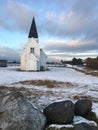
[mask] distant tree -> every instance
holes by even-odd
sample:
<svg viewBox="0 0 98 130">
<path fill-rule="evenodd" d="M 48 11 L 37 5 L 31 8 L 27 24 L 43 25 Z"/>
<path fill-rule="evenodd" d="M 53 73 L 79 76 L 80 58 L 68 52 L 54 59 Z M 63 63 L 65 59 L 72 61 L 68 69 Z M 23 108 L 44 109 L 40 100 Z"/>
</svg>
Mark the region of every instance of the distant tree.
<svg viewBox="0 0 98 130">
<path fill-rule="evenodd" d="M 72 64 L 72 61 L 66 61 L 66 64 Z"/>
<path fill-rule="evenodd" d="M 83 65 L 83 63 L 82 59 L 78 58 L 80 59 L 73 58 L 72 61 L 72 65 Z"/>
<path fill-rule="evenodd" d="M 14 63 L 16 63 L 15 59 L 13 62 Z"/>
<path fill-rule="evenodd" d="M 77 59 L 75 58 L 72 59 L 72 64 L 75 65 L 77 65 Z"/>
<path fill-rule="evenodd" d="M 98 57 L 96 58 L 87 58 L 86 61 L 86 66 L 93 69 L 97 69 L 98 71 Z"/>
<path fill-rule="evenodd" d="M 98 61 L 98 56 L 96 58 Z"/>
<path fill-rule="evenodd" d="M 66 61 L 62 60 L 61 61 L 62 64 L 66 64 Z"/>
<path fill-rule="evenodd" d="M 82 59 L 79 58 L 77 62 L 78 62 L 78 65 L 83 65 L 83 63 Z"/>
</svg>

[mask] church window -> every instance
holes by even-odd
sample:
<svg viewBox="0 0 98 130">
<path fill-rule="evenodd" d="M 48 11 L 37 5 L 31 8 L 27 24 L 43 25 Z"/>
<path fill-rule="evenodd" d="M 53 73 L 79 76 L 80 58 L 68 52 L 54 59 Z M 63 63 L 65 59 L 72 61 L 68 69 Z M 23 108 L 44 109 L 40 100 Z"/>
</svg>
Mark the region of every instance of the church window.
<svg viewBox="0 0 98 130">
<path fill-rule="evenodd" d="M 30 53 L 34 53 L 34 48 L 30 48 Z"/>
</svg>

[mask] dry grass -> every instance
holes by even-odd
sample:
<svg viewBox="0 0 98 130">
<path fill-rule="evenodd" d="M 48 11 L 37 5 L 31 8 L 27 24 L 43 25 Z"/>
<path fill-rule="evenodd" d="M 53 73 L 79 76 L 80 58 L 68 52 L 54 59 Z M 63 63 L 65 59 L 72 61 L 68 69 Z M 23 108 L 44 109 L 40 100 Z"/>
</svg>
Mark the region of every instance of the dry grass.
<svg viewBox="0 0 98 130">
<path fill-rule="evenodd" d="M 12 87 L 0 86 L 0 95 L 4 94 L 3 93 L 15 91 L 17 92 L 19 91 L 23 93 L 30 101 L 31 99 L 31 103 L 33 100 L 33 103 L 37 103 L 40 98 L 40 97 L 44 95 L 46 97 L 53 97 L 51 96 L 59 98 L 60 93 L 62 95 L 60 92 L 56 92 L 52 91 L 51 87 L 52 88 L 61 87 L 62 90 L 62 86 L 63 87 L 67 88 L 66 87 L 72 88 L 74 86 L 75 88 L 76 84 L 68 82 L 62 82 L 56 81 L 52 80 L 54 81 L 46 80 L 30 80 L 28 81 L 24 81 L 15 83 L 10 86 Z M 37 88 L 33 86 L 38 86 L 40 88 L 40 86 L 44 86 L 50 88 L 48 89 L 47 90 L 47 91 L 40 90 L 40 89 L 35 89 Z M 31 85 L 31 86 L 30 88 L 24 87 L 27 85 Z M 20 84 L 20 87 L 17 87 L 17 85 Z M 14 87 L 15 85 L 16 87 Z"/>
<path fill-rule="evenodd" d="M 13 84 L 19 84 L 19 83 L 23 85 L 30 85 L 41 86 L 45 86 L 49 88 L 53 88 L 57 87 L 66 86 L 67 87 L 76 86 L 76 84 L 68 82 L 64 82 L 52 80 L 26 80 L 28 81 L 23 81 L 15 83 Z"/>
<path fill-rule="evenodd" d="M 91 96 L 87 96 L 80 94 L 82 95 L 77 95 L 73 96 L 74 101 L 75 100 L 84 99 L 90 100 L 94 102 L 98 102 L 98 98 L 94 98 Z"/>
<path fill-rule="evenodd" d="M 14 87 L 1 86 L 0 87 L 0 91 L 4 90 L 3 91 L 9 90 L 7 91 L 23 91 L 27 89 L 23 87 L 18 88 Z"/>
<path fill-rule="evenodd" d="M 6 92 L 10 92 L 14 91 L 17 92 L 22 92 L 24 95 L 25 96 L 33 103 L 36 103 L 34 104 L 38 105 L 39 99 L 44 95 L 46 97 L 56 96 L 55 95 L 55 93 L 50 90 L 46 91 L 42 91 L 38 90 L 37 89 L 33 87 L 34 88 L 27 88 L 23 87 L 23 86 L 18 88 L 14 87 L 10 86 L 12 87 L 0 86 L 0 97 L 2 97 Z M 45 108 L 43 107 L 48 106 L 44 104 L 44 102 L 40 105 L 40 109 Z"/>
<path fill-rule="evenodd" d="M 51 89 L 52 88 L 56 88 L 58 87 L 62 89 L 62 87 L 65 88 L 67 87 L 71 89 L 71 88 L 76 87 L 78 87 L 78 84 L 73 83 L 69 82 L 64 82 L 52 80 L 26 80 L 28 81 L 23 81 L 14 83 L 10 86 L 12 87 L 0 86 L 0 92 L 3 93 L 10 91 L 10 92 L 13 91 L 17 91 L 15 92 L 19 91 L 22 92 L 25 96 L 30 97 L 30 96 L 37 97 L 41 96 L 42 95 L 47 95 L 45 96 L 52 95 L 56 95 L 56 93 L 53 93 Z M 40 86 L 44 86 L 49 88 L 50 89 L 46 91 L 48 92 L 37 90 L 39 89 L 35 89 L 37 88 L 33 86 L 38 86 L 40 89 Z M 31 85 L 31 86 L 30 88 L 24 87 L 27 85 Z M 20 84 L 20 87 L 17 87 L 17 85 Z M 16 87 L 14 87 L 15 85 Z"/>
<path fill-rule="evenodd" d="M 15 92 L 19 92 L 19 91 L 23 93 L 25 94 L 23 95 L 30 96 L 31 96 L 32 93 L 29 91 L 29 89 L 23 87 L 15 88 L 17 87 L 12 87 L 0 86 L 0 92 L 1 96 L 3 93 L 15 91 Z"/>
<path fill-rule="evenodd" d="M 75 100 L 82 99 L 87 99 L 93 101 L 91 102 L 95 102 L 98 103 L 98 99 L 97 97 L 93 97 L 93 95 L 89 96 L 91 95 L 86 95 L 86 92 L 87 91 L 80 92 L 82 93 L 78 92 L 80 93 L 77 92 L 78 91 L 78 87 L 84 88 L 85 88 L 86 91 L 86 89 L 87 86 L 85 85 L 86 86 L 81 86 L 79 87 L 79 85 L 73 83 L 67 82 L 52 81 L 48 80 L 31 80 L 27 81 L 24 81 L 16 83 L 11 85 L 11 87 L 1 86 L 0 87 L 0 96 L 5 93 L 8 92 L 16 91 L 16 92 L 20 91 L 21 92 L 32 102 L 36 104 L 39 104 L 41 108 L 41 109 L 45 107 L 48 103 L 49 102 L 45 103 L 44 100 L 47 100 L 43 98 L 51 99 L 49 98 L 53 97 L 52 101 L 55 101 L 55 99 L 58 100 L 62 100 L 60 99 L 64 100 L 69 99 Z M 50 88 L 45 90 L 44 91 L 44 87 L 43 88 L 43 90 L 41 89 L 38 89 L 38 87 L 40 88 L 41 87 L 39 86 L 44 86 Z M 71 90 L 74 88 L 77 88 L 76 94 L 73 92 L 72 94 Z M 61 88 L 61 91 L 56 91 L 56 88 L 58 89 L 57 87 Z M 93 91 L 98 91 L 93 89 L 88 90 L 92 92 Z M 41 96 L 43 101 L 43 102 L 41 101 L 40 103 Z M 18 83 L 20 87 L 15 87 L 13 86 L 18 86 Z M 30 84 L 31 86 L 28 88 L 27 88 Z M 55 89 L 51 89 L 51 88 L 55 88 Z M 64 87 L 65 89 L 63 92 Z M 35 84 L 35 88 L 34 86 Z M 36 87 L 37 85 L 37 88 Z"/>
<path fill-rule="evenodd" d="M 98 78 L 98 71 L 94 72 L 96 71 L 86 68 L 83 70 L 77 69 L 79 68 L 74 68 L 76 71 L 81 72 L 87 75 L 97 76 Z"/>
</svg>

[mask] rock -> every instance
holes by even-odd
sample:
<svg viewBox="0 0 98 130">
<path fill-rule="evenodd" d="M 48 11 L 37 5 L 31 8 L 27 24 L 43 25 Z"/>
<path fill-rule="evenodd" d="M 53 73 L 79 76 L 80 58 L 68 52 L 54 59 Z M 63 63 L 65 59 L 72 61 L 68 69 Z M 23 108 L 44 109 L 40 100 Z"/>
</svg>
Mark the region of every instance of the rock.
<svg viewBox="0 0 98 130">
<path fill-rule="evenodd" d="M 64 125 L 52 124 L 53 125 L 49 125 L 48 128 L 47 126 L 45 130 L 73 130 L 73 127 L 70 125 L 66 126 L 68 125 Z"/>
<path fill-rule="evenodd" d="M 51 124 L 52 123 L 60 124 L 64 124 L 72 122 L 74 117 L 74 106 L 72 102 L 68 100 L 69 101 L 55 102 L 46 107 L 43 112 L 44 112 L 45 115 L 47 119 L 47 122 Z"/>
<path fill-rule="evenodd" d="M 1 101 L 1 100 L 2 96 L 6 93 L 0 90 L 0 103 Z"/>
<path fill-rule="evenodd" d="M 72 129 L 64 128 L 64 127 L 57 130 L 70 130 Z"/>
<path fill-rule="evenodd" d="M 3 130 L 42 130 L 45 124 L 45 116 L 33 105 L 25 98 L 27 97 L 24 97 L 22 93 L 18 92 L 13 92 L 6 94 L 4 96 L 3 95 L 0 103 L 0 128 Z"/>
<path fill-rule="evenodd" d="M 98 130 L 98 128 L 93 126 L 91 126 L 85 123 L 82 123 L 75 125 L 74 130 Z"/>
<path fill-rule="evenodd" d="M 78 100 L 75 104 L 75 114 L 78 115 L 83 116 L 89 112 L 90 110 L 91 112 L 92 102 L 89 100 Z"/>
<path fill-rule="evenodd" d="M 80 124 L 81 123 L 85 123 L 91 126 L 97 126 L 97 123 L 96 122 L 92 120 L 88 120 L 83 117 L 78 116 L 74 116 L 73 125 Z"/>
<path fill-rule="evenodd" d="M 51 127 L 53 128 L 50 127 L 44 130 L 71 130 L 73 129 L 69 129 L 62 127 L 64 128 L 57 128 L 53 127 L 55 128 Z"/>
<path fill-rule="evenodd" d="M 60 125 L 56 124 L 52 125 L 54 124 L 48 126 L 46 129 L 43 130 L 98 130 L 98 127 L 96 126 L 90 125 L 86 123 L 82 123 L 74 124 L 72 122 L 72 125 Z"/>
<path fill-rule="evenodd" d="M 92 112 L 87 113 L 84 117 L 89 120 L 93 120 L 94 121 L 98 124 L 98 117 L 96 115 L 96 113 L 95 113 L 91 111 Z"/>
</svg>

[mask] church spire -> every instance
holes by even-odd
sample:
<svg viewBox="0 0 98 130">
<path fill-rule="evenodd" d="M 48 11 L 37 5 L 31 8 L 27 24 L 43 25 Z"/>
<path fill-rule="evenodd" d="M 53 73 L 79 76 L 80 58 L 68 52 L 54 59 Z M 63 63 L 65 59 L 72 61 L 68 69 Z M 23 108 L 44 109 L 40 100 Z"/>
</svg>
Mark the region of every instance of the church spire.
<svg viewBox="0 0 98 130">
<path fill-rule="evenodd" d="M 37 32 L 36 25 L 34 17 L 33 18 L 30 30 L 28 37 L 29 38 L 38 38 L 38 33 Z"/>
</svg>

